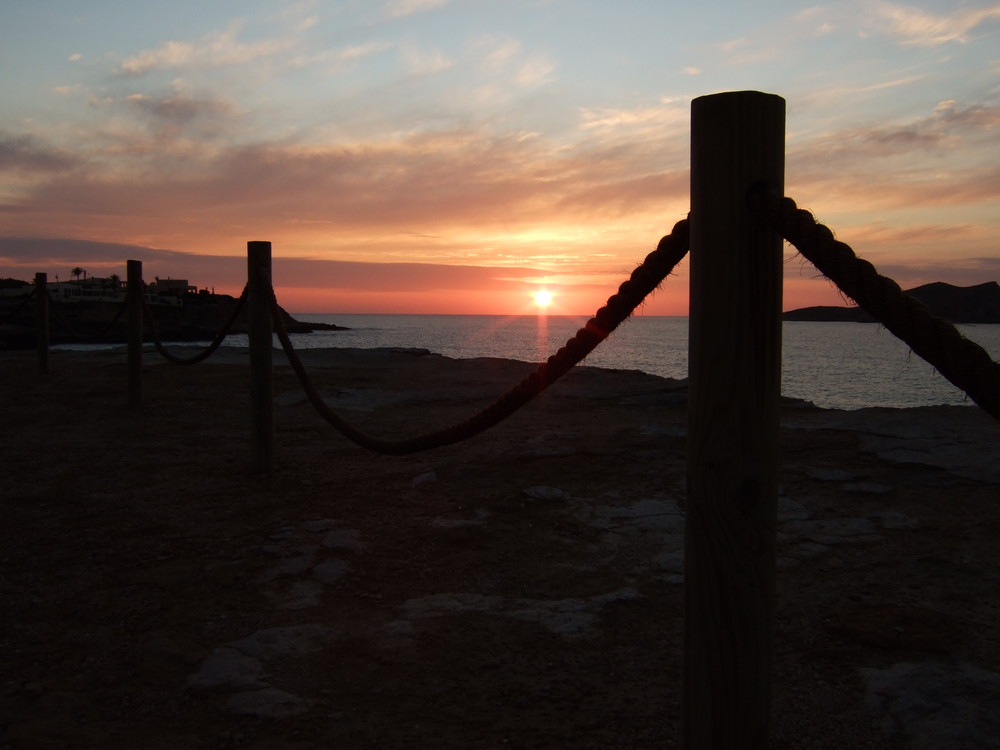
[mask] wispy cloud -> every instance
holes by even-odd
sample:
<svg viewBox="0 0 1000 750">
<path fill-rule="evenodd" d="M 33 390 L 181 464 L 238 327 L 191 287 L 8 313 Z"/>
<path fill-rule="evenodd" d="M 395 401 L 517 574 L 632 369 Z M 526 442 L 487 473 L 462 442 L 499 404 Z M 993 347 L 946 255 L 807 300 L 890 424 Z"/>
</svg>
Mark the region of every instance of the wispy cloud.
<svg viewBox="0 0 1000 750">
<path fill-rule="evenodd" d="M 417 76 L 431 75 L 439 73 L 452 67 L 455 63 L 446 54 L 439 50 L 433 49 L 428 50 L 422 49 L 412 44 L 404 44 L 401 48 L 401 53 L 409 74 Z"/>
<path fill-rule="evenodd" d="M 959 8 L 949 13 L 936 14 L 914 6 L 887 2 L 875 2 L 864 6 L 872 16 L 872 23 L 905 45 L 934 47 L 953 42 L 961 43 L 968 41 L 970 33 L 987 21 L 1000 17 L 1000 5 L 977 8 Z"/>
<path fill-rule="evenodd" d="M 206 35 L 196 42 L 168 40 L 155 48 L 142 51 L 123 60 L 118 69 L 119 73 L 130 76 L 140 76 L 155 70 L 169 70 L 191 68 L 209 69 L 244 64 L 259 58 L 264 58 L 292 49 L 296 41 L 290 37 L 278 37 L 250 42 L 240 41 L 239 36 L 245 24 L 235 21 L 227 29 Z"/>
<path fill-rule="evenodd" d="M 398 18 L 419 13 L 430 11 L 445 6 L 450 0 L 392 0 L 392 2 L 387 3 L 385 7 L 385 14 L 391 18 Z"/>
<path fill-rule="evenodd" d="M 922 115 L 841 127 L 811 135 L 799 135 L 788 144 L 786 188 L 795 199 L 813 202 L 834 214 L 871 217 L 889 212 L 900 226 L 926 225 L 928 211 L 938 212 L 942 217 L 949 207 L 960 209 L 951 212 L 954 217 L 975 217 L 972 223 L 962 219 L 955 221 L 967 238 L 973 224 L 985 233 L 978 241 L 980 250 L 993 243 L 987 238 L 996 234 L 988 206 L 1000 200 L 1000 169 L 993 160 L 980 158 L 995 144 L 1000 121 L 1000 107 L 987 102 L 958 102 L 946 99 Z M 891 244 L 884 233 L 877 241 Z M 938 237 L 939 248 L 945 242 Z M 947 243 L 954 252 L 954 243 Z"/>
<path fill-rule="evenodd" d="M 501 76 L 512 76 L 512 80 L 521 87 L 534 87 L 552 81 L 556 65 L 548 55 L 542 52 L 526 53 L 523 45 L 519 40 L 506 36 L 487 35 L 479 38 L 470 45 L 470 53 L 479 58 L 477 67 L 483 75 L 494 77 Z"/>
<path fill-rule="evenodd" d="M 682 98 L 668 97 L 655 104 L 629 108 L 616 109 L 608 108 L 584 108 L 580 114 L 580 127 L 586 131 L 616 132 L 621 133 L 627 130 L 634 135 L 636 130 L 649 131 L 654 128 L 661 129 L 672 127 L 677 128 L 677 132 L 686 134 L 689 127 L 689 119 L 688 102 Z"/>
<path fill-rule="evenodd" d="M 479 66 L 482 72 L 488 74 L 497 74 L 503 71 L 516 62 L 522 53 L 522 45 L 520 41 L 510 37 L 501 37 L 489 35 L 478 38 L 471 46 L 474 52 L 480 52 L 482 56 Z"/>
<path fill-rule="evenodd" d="M 332 49 L 315 52 L 311 51 L 294 55 L 287 60 L 284 66 L 288 70 L 312 67 L 319 67 L 332 74 L 340 73 L 352 69 L 366 59 L 374 56 L 393 48 L 393 43 L 380 40 L 374 40 L 368 42 Z"/>
</svg>

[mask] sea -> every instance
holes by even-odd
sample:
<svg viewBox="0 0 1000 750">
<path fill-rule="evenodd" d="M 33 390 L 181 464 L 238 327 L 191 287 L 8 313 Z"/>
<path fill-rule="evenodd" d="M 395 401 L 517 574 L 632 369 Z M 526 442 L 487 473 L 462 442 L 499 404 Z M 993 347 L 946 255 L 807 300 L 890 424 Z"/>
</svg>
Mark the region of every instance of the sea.
<svg viewBox="0 0 1000 750">
<path fill-rule="evenodd" d="M 945 404 L 972 404 L 965 395 L 881 325 L 861 322 L 783 322 L 782 361 L 782 394 L 807 401 L 824 408 L 855 409 L 873 406 L 906 407 Z M 540 315 L 506 317 L 474 315 L 328 314 L 292 313 L 300 321 L 338 324 L 351 330 L 293 335 L 296 348 L 332 347 L 371 348 L 388 347 L 422 348 L 453 358 L 499 357 L 532 362 L 542 361 L 561 347 L 586 321 L 584 317 Z M 687 376 L 687 317 L 634 316 L 624 323 L 583 362 L 587 365 L 612 369 L 637 370 L 678 380 Z M 1000 359 L 1000 324 L 958 326 L 961 333 L 987 350 L 995 361 Z M 246 337 L 228 337 L 227 344 L 246 346 Z"/>
<path fill-rule="evenodd" d="M 967 405 L 973 402 L 881 325 L 869 323 L 787 321 L 783 323 L 782 360 L 782 394 L 826 408 L 851 410 L 876 406 L 901 408 L 942 404 Z M 295 348 L 418 348 L 454 358 L 498 357 L 538 363 L 557 351 L 586 321 L 585 317 L 546 315 L 521 316 L 291 313 L 298 321 L 336 324 L 350 329 L 291 335 Z M 611 369 L 636 370 L 673 379 L 687 378 L 688 318 L 635 315 L 624 323 L 581 364 Z M 1000 324 L 958 325 L 962 334 L 982 346 L 996 362 L 1000 359 Z M 227 335 L 223 347 L 248 347 L 247 335 Z M 97 345 L 63 345 L 52 349 L 89 349 L 109 347 Z"/>
</svg>

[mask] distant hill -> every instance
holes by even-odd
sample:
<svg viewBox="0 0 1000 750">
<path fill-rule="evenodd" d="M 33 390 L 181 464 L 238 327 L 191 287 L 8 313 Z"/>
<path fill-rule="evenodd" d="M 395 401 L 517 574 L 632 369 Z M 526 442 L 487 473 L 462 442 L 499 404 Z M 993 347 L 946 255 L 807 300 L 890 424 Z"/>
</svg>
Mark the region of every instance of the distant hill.
<svg viewBox="0 0 1000 750">
<path fill-rule="evenodd" d="M 905 291 L 907 294 L 921 301 L 936 315 L 955 323 L 981 324 L 1000 323 L 1000 284 L 994 281 L 967 287 L 961 287 L 942 282 L 934 282 Z M 862 322 L 873 322 L 872 317 L 858 307 L 815 306 L 785 312 L 782 317 L 787 321 Z"/>
</svg>

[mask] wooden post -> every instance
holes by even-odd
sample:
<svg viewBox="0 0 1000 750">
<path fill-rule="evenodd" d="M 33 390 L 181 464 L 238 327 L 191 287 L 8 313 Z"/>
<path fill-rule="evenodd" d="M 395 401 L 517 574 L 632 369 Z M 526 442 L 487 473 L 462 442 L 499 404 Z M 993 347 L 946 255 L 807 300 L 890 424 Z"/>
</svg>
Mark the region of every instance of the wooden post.
<svg viewBox="0 0 1000 750">
<path fill-rule="evenodd" d="M 142 395 L 143 322 L 143 298 L 144 292 L 142 274 L 142 262 L 137 260 L 127 260 L 126 278 L 127 282 L 128 337 L 127 354 L 128 384 L 128 407 L 137 408 L 141 405 Z"/>
<path fill-rule="evenodd" d="M 49 297 L 47 287 L 47 273 L 35 273 L 35 293 L 37 297 L 37 348 L 39 375 L 44 377 L 49 375 L 49 345 L 50 327 L 49 314 Z"/>
<path fill-rule="evenodd" d="M 251 390 L 250 397 L 252 466 L 261 473 L 270 472 L 273 462 L 273 379 L 272 344 L 273 326 L 269 301 L 269 291 L 260 277 L 259 269 L 265 269 L 270 275 L 271 265 L 271 243 L 264 241 L 250 241 L 247 246 L 248 259 L 249 354 L 251 373 Z"/>
<path fill-rule="evenodd" d="M 750 90 L 701 97 L 692 102 L 691 143 L 691 240 L 689 346 L 688 483 L 685 540 L 685 624 L 683 746 L 686 750 L 762 750 L 769 746 L 777 499 L 777 447 L 780 382 L 782 238 L 753 221 L 747 207 L 747 190 L 758 184 L 783 194 L 784 154 L 784 99 Z"/>
</svg>

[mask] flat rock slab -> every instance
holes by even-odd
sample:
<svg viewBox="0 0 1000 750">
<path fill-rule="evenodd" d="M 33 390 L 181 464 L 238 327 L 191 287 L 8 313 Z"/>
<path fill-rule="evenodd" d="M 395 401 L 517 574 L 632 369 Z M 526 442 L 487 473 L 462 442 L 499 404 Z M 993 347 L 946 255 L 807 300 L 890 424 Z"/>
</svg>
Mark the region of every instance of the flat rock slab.
<svg viewBox="0 0 1000 750">
<path fill-rule="evenodd" d="M 33 352 L 3 357 L 0 450 L 5 459 L 0 644 L 0 746 L 114 750 L 210 746 L 292 750 L 311 748 L 623 747 L 646 750 L 677 746 L 683 685 L 686 393 L 675 383 L 633 372 L 576 370 L 508 419 L 469 441 L 412 456 L 373 456 L 335 433 L 303 399 L 294 374 L 276 356 L 275 393 L 290 394 L 275 408 L 276 463 L 266 476 L 249 466 L 245 352 L 235 365 L 145 368 L 143 408 L 124 410 L 125 353 L 82 355 L 53 351 L 52 374 L 42 383 Z M 1000 672 L 1000 568 L 996 565 L 1000 440 L 996 422 L 970 407 L 836 412 L 782 402 L 773 746 L 783 748 L 992 747 L 995 673 Z M 306 351 L 304 360 L 320 391 L 355 407 L 346 417 L 381 438 L 407 437 L 463 421 L 533 370 L 531 364 L 494 360 L 458 361 L 421 352 Z"/>
<path fill-rule="evenodd" d="M 485 613 L 525 621 L 539 623 L 552 632 L 562 635 L 578 635 L 594 627 L 601 609 L 612 602 L 636 600 L 642 595 L 632 589 L 627 588 L 584 599 L 571 598 L 551 601 L 487 596 L 470 593 L 453 593 L 441 594 L 409 600 L 403 604 L 404 617 L 409 620 L 469 613 Z"/>
<path fill-rule="evenodd" d="M 910 750 L 992 750 L 1000 747 L 1000 674 L 969 665 L 956 665 L 929 662 L 925 663 L 898 663 L 887 669 L 865 669 L 863 674 L 867 682 L 866 706 L 870 714 L 878 719 L 886 736 L 892 738 L 903 737 Z"/>
</svg>

